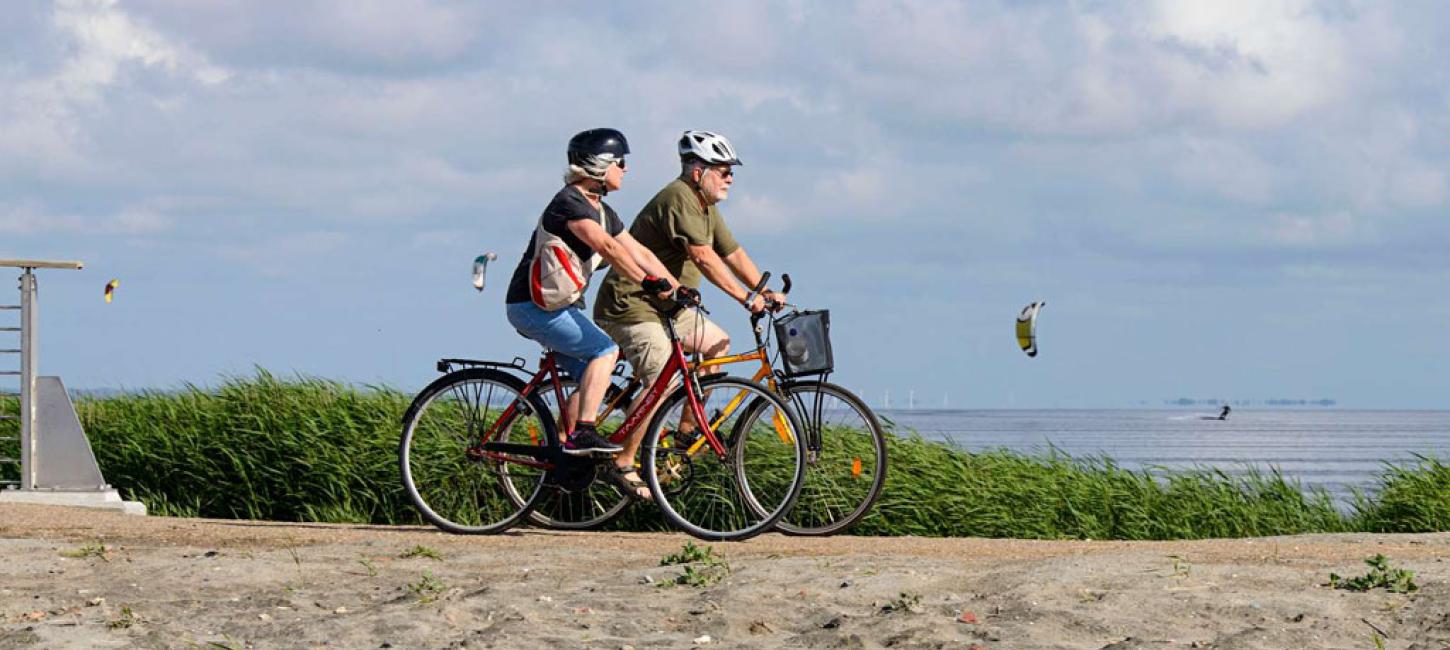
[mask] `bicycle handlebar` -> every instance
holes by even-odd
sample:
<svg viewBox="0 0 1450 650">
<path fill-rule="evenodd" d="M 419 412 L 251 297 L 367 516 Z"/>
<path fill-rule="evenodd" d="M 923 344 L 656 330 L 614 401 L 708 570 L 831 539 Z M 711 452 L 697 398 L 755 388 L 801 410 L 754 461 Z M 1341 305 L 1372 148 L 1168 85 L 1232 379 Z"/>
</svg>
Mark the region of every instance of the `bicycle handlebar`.
<svg viewBox="0 0 1450 650">
<path fill-rule="evenodd" d="M 759 324 L 760 320 L 770 313 L 774 313 L 784 307 L 784 303 L 779 302 L 771 298 L 767 297 L 765 301 L 765 310 L 751 315 L 750 320 L 752 328 L 758 336 L 761 331 Z M 789 274 L 782 274 L 782 294 L 788 294 L 793 284 Z M 752 295 L 764 291 L 765 285 L 771 274 L 766 271 Z"/>
</svg>

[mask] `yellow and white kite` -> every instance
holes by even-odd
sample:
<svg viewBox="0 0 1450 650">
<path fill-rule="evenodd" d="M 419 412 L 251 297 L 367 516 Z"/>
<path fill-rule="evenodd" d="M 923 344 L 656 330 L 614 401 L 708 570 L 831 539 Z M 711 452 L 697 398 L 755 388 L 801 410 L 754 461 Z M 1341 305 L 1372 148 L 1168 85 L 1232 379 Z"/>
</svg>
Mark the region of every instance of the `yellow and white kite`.
<svg viewBox="0 0 1450 650">
<path fill-rule="evenodd" d="M 1034 302 L 1023 308 L 1021 314 L 1017 317 L 1015 330 L 1018 343 L 1021 348 L 1029 357 L 1037 356 L 1036 331 L 1036 321 L 1039 310 L 1045 305 L 1045 301 Z"/>
<path fill-rule="evenodd" d="M 119 285 L 119 279 L 111 279 L 106 285 L 104 291 L 104 299 L 107 304 L 112 303 L 115 290 Z"/>
</svg>

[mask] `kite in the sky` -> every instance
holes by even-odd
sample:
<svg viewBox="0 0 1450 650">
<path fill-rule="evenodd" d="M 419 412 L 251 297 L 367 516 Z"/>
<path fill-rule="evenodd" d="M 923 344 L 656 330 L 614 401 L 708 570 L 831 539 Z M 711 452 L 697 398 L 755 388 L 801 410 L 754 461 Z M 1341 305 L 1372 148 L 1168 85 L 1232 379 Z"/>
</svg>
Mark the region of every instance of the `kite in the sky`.
<svg viewBox="0 0 1450 650">
<path fill-rule="evenodd" d="M 485 279 L 487 263 L 497 259 L 497 255 L 492 252 L 488 252 L 475 258 L 473 265 L 473 276 L 472 283 L 476 290 L 480 292 L 484 291 L 486 278 Z"/>
<path fill-rule="evenodd" d="M 119 286 L 119 279 L 112 279 L 105 285 L 104 292 L 104 299 L 107 304 L 112 302 L 115 289 Z"/>
<path fill-rule="evenodd" d="M 1016 321 L 1016 335 L 1019 346 L 1030 357 L 1037 356 L 1036 331 L 1036 321 L 1039 310 L 1045 305 L 1045 301 L 1034 302 L 1023 308 Z"/>
</svg>

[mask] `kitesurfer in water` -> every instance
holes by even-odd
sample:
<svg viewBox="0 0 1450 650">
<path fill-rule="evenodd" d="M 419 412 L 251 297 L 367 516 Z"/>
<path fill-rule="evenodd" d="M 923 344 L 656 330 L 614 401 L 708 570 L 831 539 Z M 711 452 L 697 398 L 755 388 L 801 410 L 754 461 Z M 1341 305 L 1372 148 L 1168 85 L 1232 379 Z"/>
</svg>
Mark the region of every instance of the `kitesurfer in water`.
<svg viewBox="0 0 1450 650">
<path fill-rule="evenodd" d="M 1229 405 L 1225 403 L 1217 419 L 1220 420 L 1226 420 L 1231 411 L 1231 409 Z"/>
</svg>

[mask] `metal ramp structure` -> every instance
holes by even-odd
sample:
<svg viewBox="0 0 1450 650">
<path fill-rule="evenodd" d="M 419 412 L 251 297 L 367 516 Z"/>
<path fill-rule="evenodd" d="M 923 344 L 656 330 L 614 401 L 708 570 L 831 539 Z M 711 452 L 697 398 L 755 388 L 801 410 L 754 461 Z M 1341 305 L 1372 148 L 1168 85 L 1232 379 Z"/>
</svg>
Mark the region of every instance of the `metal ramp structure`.
<svg viewBox="0 0 1450 650">
<path fill-rule="evenodd" d="M 146 514 L 144 503 L 123 501 L 116 490 L 105 482 L 73 405 L 59 376 L 38 376 L 37 282 L 35 269 L 83 269 L 83 262 L 15 259 L 0 259 L 0 267 L 21 268 L 19 305 L 0 305 L 0 503 L 30 503 L 114 509 L 130 514 Z M 5 380 L 18 380 L 18 390 L 11 390 Z M 18 323 L 6 317 L 19 313 Z"/>
</svg>

